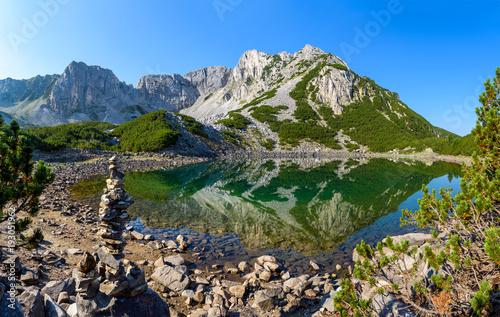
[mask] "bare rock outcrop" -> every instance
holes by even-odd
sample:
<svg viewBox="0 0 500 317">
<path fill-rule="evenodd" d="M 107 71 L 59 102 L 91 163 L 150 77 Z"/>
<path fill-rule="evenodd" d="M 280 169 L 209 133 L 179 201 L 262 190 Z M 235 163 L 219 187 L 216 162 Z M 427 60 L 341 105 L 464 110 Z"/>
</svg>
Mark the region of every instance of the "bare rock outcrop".
<svg viewBox="0 0 500 317">
<path fill-rule="evenodd" d="M 232 74 L 232 69 L 222 66 L 213 66 L 210 67 L 199 69 L 188 73 L 183 76 L 186 80 L 190 81 L 198 90 L 201 96 L 203 96 L 214 92 L 226 86 L 229 79 Z"/>
</svg>

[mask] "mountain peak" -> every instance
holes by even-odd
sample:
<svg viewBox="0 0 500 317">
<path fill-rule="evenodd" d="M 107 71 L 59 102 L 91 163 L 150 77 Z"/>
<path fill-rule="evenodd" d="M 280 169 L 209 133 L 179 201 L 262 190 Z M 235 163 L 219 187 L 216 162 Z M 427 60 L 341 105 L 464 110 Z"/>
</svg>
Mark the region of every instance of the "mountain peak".
<svg viewBox="0 0 500 317">
<path fill-rule="evenodd" d="M 314 55 L 319 55 L 324 54 L 326 53 L 322 50 L 316 47 L 311 46 L 310 44 L 306 44 L 297 54 Z"/>
</svg>

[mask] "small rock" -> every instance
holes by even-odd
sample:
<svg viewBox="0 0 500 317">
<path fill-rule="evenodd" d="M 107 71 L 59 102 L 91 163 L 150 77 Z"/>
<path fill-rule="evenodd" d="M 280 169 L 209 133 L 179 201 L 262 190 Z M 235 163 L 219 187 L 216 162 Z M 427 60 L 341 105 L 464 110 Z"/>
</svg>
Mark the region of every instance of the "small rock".
<svg viewBox="0 0 500 317">
<path fill-rule="evenodd" d="M 272 275 L 273 274 L 269 271 L 265 270 L 258 272 L 259 279 L 263 280 L 263 281 L 267 282 L 271 279 Z"/>
<path fill-rule="evenodd" d="M 131 235 L 133 239 L 138 240 L 142 240 L 144 239 L 144 235 L 136 231 L 132 231 L 131 233 L 130 231 L 130 235 Z"/>
<path fill-rule="evenodd" d="M 233 286 L 229 288 L 229 293 L 233 295 L 237 298 L 243 298 L 246 292 L 246 286 L 244 285 L 236 285 L 238 286 Z"/>
<path fill-rule="evenodd" d="M 205 299 L 205 297 L 202 292 L 196 292 L 193 298 L 195 301 L 201 304 L 203 304 Z"/>
<path fill-rule="evenodd" d="M 77 267 L 78 271 L 85 273 L 89 272 L 95 268 L 96 266 L 96 262 L 94 258 L 89 252 L 85 251 L 82 256 L 80 261 L 78 262 Z"/>
<path fill-rule="evenodd" d="M 57 304 L 60 305 L 62 303 L 70 303 L 70 299 L 68 293 L 66 292 L 61 292 L 58 297 Z"/>
<path fill-rule="evenodd" d="M 265 255 L 261 256 L 256 260 L 259 265 L 263 265 L 266 262 L 278 263 L 276 259 L 272 256 L 268 255 Z"/>
<path fill-rule="evenodd" d="M 244 272 L 248 270 L 249 268 L 250 270 L 250 265 L 245 261 L 243 261 L 238 264 L 238 270 L 242 272 Z"/>
<path fill-rule="evenodd" d="M 320 270 L 320 266 L 318 264 L 311 260 L 309 263 L 310 266 L 313 271 L 318 271 Z"/>
<path fill-rule="evenodd" d="M 182 294 L 181 296 L 185 297 L 192 298 L 196 295 L 195 294 L 193 290 L 184 290 L 183 292 L 182 290 Z"/>
<path fill-rule="evenodd" d="M 154 263 L 154 267 L 156 268 L 161 267 L 165 265 L 166 265 L 168 264 L 164 261 L 164 257 L 163 256 L 159 256 L 161 257 L 157 259 Z"/>
<path fill-rule="evenodd" d="M 33 269 L 29 269 L 23 274 L 22 274 L 20 279 L 22 283 L 26 285 L 31 285 L 36 284 L 38 283 L 39 273 L 38 275 L 38 270 Z"/>
<path fill-rule="evenodd" d="M 311 297 L 315 297 L 317 294 L 314 290 L 310 289 L 308 289 L 304 292 L 305 296 Z"/>
<path fill-rule="evenodd" d="M 76 255 L 83 254 L 84 252 L 83 250 L 74 248 L 69 248 L 68 247 L 67 252 L 72 255 Z"/>
</svg>

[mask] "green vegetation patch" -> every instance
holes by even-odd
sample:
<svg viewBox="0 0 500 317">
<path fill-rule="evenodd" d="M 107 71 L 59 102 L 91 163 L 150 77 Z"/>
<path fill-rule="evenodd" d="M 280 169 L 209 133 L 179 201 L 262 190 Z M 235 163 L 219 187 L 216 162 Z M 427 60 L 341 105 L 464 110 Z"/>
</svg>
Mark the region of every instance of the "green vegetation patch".
<svg viewBox="0 0 500 317">
<path fill-rule="evenodd" d="M 256 106 L 257 105 L 265 100 L 272 98 L 276 95 L 277 91 L 277 88 L 273 88 L 275 89 L 270 90 L 246 104 L 241 108 L 233 112 L 241 112 L 241 110 L 245 109 L 252 106 Z"/>
<path fill-rule="evenodd" d="M 234 128 L 242 130 L 246 128 L 251 122 L 251 121 L 247 119 L 247 118 L 240 114 L 235 112 L 229 112 L 228 114 L 230 118 L 220 120 L 215 123 L 218 124 L 222 124 L 230 128 Z"/>
<path fill-rule="evenodd" d="M 331 66 L 331 67 L 341 70 L 346 71 L 349 69 L 344 65 L 336 63 L 334 64 L 328 63 L 327 66 Z"/>
<path fill-rule="evenodd" d="M 273 132 L 277 132 L 282 143 L 287 143 L 293 146 L 298 146 L 300 140 L 308 140 L 317 142 L 333 149 L 340 149 L 341 147 L 334 138 L 337 133 L 330 128 L 321 126 L 316 121 L 300 122 L 292 122 L 288 120 L 279 122 L 277 121 L 269 123 L 270 128 Z"/>
<path fill-rule="evenodd" d="M 186 127 L 187 131 L 193 134 L 208 138 L 208 134 L 203 130 L 203 125 L 192 117 L 187 115 L 176 113 L 174 114 L 182 118 L 182 120 Z"/>
<path fill-rule="evenodd" d="M 269 151 L 272 151 L 274 149 L 275 145 L 275 141 L 269 138 L 268 137 L 265 141 L 261 141 L 260 144 Z"/>
<path fill-rule="evenodd" d="M 224 140 L 233 144 L 236 144 L 243 140 L 242 139 L 239 135 L 234 132 L 227 130 L 223 130 L 220 132 L 222 132 Z"/>
<path fill-rule="evenodd" d="M 179 131 L 174 131 L 169 123 L 165 121 L 166 117 L 166 111 L 161 110 L 149 113 L 131 121 L 122 124 L 115 129 L 111 134 L 120 138 L 120 145 L 122 150 L 135 152 L 146 151 L 156 151 L 175 144 L 180 133 Z"/>
<path fill-rule="evenodd" d="M 320 119 L 320 118 L 317 112 L 313 110 L 313 109 L 308 103 L 303 101 L 299 101 L 298 103 L 297 101 L 297 107 L 295 111 L 294 112 L 294 117 L 298 120 L 304 122 L 308 121 L 309 120 L 316 120 Z"/>
<path fill-rule="evenodd" d="M 23 131 L 21 132 L 27 135 L 32 141 L 35 147 L 40 150 L 49 151 L 67 147 L 83 149 L 113 149 L 108 143 L 108 136 L 105 131 L 116 127 L 116 125 L 110 123 L 97 121 L 85 121 L 83 122 L 65 124 L 53 127 L 41 127 Z"/>
<path fill-rule="evenodd" d="M 288 107 L 283 105 L 281 105 L 274 107 L 267 105 L 261 105 L 263 106 L 255 107 L 251 108 L 250 111 L 252 111 L 251 116 L 258 121 L 263 123 L 267 121 L 269 122 L 274 121 L 277 119 L 276 115 L 281 111 L 279 110 L 284 110 L 288 109 Z"/>
</svg>

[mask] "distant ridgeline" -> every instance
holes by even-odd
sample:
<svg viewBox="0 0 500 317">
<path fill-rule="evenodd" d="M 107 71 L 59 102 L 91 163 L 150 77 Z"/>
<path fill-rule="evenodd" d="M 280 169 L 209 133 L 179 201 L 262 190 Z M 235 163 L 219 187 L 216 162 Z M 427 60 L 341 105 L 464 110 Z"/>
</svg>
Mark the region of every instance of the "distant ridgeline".
<svg viewBox="0 0 500 317">
<path fill-rule="evenodd" d="M 331 53 L 307 45 L 294 55 L 284 52 L 274 55 L 253 50 L 245 52 L 234 69 L 223 67 L 210 67 L 194 71 L 184 75 L 150 75 L 142 77 L 135 88 L 119 81 L 110 70 L 74 62 L 67 67 L 62 76 L 56 75 L 38 76 L 28 80 L 0 79 L 0 112 L 7 123 L 14 117 L 27 128 L 25 133 L 31 136 L 39 149 L 51 150 L 63 147 L 94 148 L 124 151 L 154 151 L 175 147 L 207 153 L 235 147 L 256 151 L 298 150 L 302 151 L 333 150 L 412 153 L 430 148 L 436 153 L 470 155 L 476 148 L 471 136 L 461 137 L 433 125 L 402 102 L 397 94 L 381 87 L 372 80 L 351 71 L 345 62 Z M 29 128 L 34 125 L 55 127 Z"/>
</svg>

